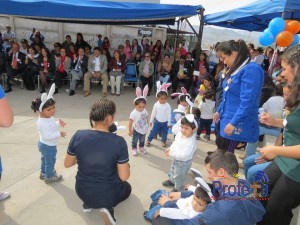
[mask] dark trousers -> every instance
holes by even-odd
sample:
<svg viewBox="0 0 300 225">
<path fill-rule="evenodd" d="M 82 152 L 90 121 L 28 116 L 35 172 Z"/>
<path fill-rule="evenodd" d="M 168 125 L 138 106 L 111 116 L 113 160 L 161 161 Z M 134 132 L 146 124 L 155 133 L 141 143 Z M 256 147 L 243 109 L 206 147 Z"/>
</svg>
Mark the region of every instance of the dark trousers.
<svg viewBox="0 0 300 225">
<path fill-rule="evenodd" d="M 218 127 L 218 131 L 216 135 L 217 135 L 216 138 L 216 144 L 219 150 L 220 149 L 226 150 L 233 153 L 234 153 L 234 151 L 236 147 L 236 146 L 241 142 L 232 140 L 222 137 L 220 134 L 220 130 L 219 128 L 221 127 Z M 220 123 L 216 124 L 219 126 L 218 124 Z"/>
<path fill-rule="evenodd" d="M 300 203 L 300 183 L 297 182 L 289 178 L 282 173 L 275 161 L 274 161 L 263 171 L 268 177 L 269 181 L 268 185 L 269 197 L 269 202 L 261 202 L 266 205 L 266 213 L 262 221 L 257 224 L 260 225 L 289 225 L 291 221 L 293 216 L 292 209 L 297 207 Z"/>
<path fill-rule="evenodd" d="M 6 66 L 7 82 L 7 88 L 11 88 L 11 81 L 13 77 L 18 75 L 18 74 L 22 73 L 22 70 L 16 69 L 11 69 L 13 68 L 9 65 L 7 66 Z"/>
<path fill-rule="evenodd" d="M 147 92 L 149 93 L 151 92 L 153 85 L 153 76 L 151 76 L 147 78 L 143 76 L 140 76 L 140 78 L 142 82 L 142 87 L 144 90 L 144 87 L 148 84 L 149 91 Z"/>
<path fill-rule="evenodd" d="M 56 86 L 57 87 L 61 87 L 61 80 L 67 77 L 68 75 L 66 71 L 61 72 L 58 70 L 57 69 L 54 73 L 54 82 Z"/>
<path fill-rule="evenodd" d="M 37 73 L 39 73 L 37 68 L 33 68 L 27 67 L 23 72 L 21 75 L 25 86 L 27 90 L 28 89 L 33 89 L 35 88 L 34 81 L 34 76 L 39 74 Z"/>
<path fill-rule="evenodd" d="M 163 217 L 158 216 L 158 217 L 152 220 L 152 225 L 171 225 L 171 219 L 170 219 Z"/>
<path fill-rule="evenodd" d="M 200 120 L 198 124 L 197 136 L 198 134 L 199 136 L 204 128 L 205 128 L 206 131 L 206 135 L 209 136 L 210 136 L 211 132 L 211 125 L 213 120 L 211 119 L 204 119 L 200 118 Z"/>
<path fill-rule="evenodd" d="M 176 75 L 174 78 L 173 76 L 172 83 L 172 89 L 173 93 L 176 92 L 179 81 L 180 82 L 184 83 L 184 88 L 187 90 L 189 90 L 190 84 L 190 77 L 186 77 L 185 79 L 179 79 Z"/>
<path fill-rule="evenodd" d="M 132 148 L 135 149 L 137 148 L 137 144 L 139 141 L 139 147 L 142 148 L 144 147 L 146 134 L 142 134 L 138 132 L 134 129 L 133 128 L 132 143 Z"/>
</svg>

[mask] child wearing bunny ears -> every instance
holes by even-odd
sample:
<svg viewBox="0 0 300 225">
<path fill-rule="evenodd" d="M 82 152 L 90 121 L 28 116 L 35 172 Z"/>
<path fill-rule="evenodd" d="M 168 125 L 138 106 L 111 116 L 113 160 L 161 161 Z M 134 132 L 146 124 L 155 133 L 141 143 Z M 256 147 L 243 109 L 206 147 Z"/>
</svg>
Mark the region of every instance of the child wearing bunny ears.
<svg viewBox="0 0 300 225">
<path fill-rule="evenodd" d="M 145 138 L 148 128 L 149 121 L 148 117 L 148 113 L 146 109 L 145 110 L 146 102 L 146 97 L 148 93 L 149 89 L 147 84 L 143 91 L 143 95 L 140 87 L 136 87 L 136 97 L 133 102 L 134 104 L 135 109 L 130 113 L 129 120 L 129 136 L 132 136 L 132 146 L 133 156 L 137 156 L 138 155 L 137 146 L 138 140 L 139 142 L 139 152 L 145 155 L 147 153 L 144 147 L 145 143 Z"/>
<path fill-rule="evenodd" d="M 160 81 L 157 81 L 157 90 L 156 97 L 158 101 L 154 104 L 151 115 L 150 120 L 150 128 L 153 124 L 153 127 L 148 137 L 147 141 L 146 146 L 150 146 L 151 142 L 156 135 L 161 131 L 162 141 L 162 146 L 164 147 L 168 146 L 166 145 L 168 130 L 168 128 L 171 127 L 171 107 L 169 103 L 167 102 L 168 94 L 168 87 L 172 84 L 170 83 L 164 83 L 161 85 Z"/>
<path fill-rule="evenodd" d="M 41 168 L 40 179 L 45 181 L 46 184 L 62 180 L 62 175 L 57 174 L 54 168 L 55 163 L 56 159 L 57 148 L 56 146 L 59 138 L 61 137 L 66 138 L 66 132 L 57 130 L 59 126 L 65 127 L 65 123 L 61 120 L 55 121 L 53 117 L 56 111 L 55 106 L 55 102 L 53 98 L 53 95 L 55 91 L 55 84 L 52 84 L 48 95 L 45 93 L 42 94 L 41 98 L 37 98 L 32 102 L 31 107 L 34 112 L 39 111 L 39 115 L 37 123 L 40 139 L 39 137 L 38 148 L 42 155 L 41 160 Z"/>
<path fill-rule="evenodd" d="M 170 96 L 175 97 L 179 96 L 178 97 L 178 101 L 177 103 L 178 105 L 177 112 L 175 112 L 175 114 L 174 118 L 175 122 L 176 122 L 183 118 L 185 114 L 185 111 L 189 105 L 187 101 L 186 100 L 187 97 L 190 98 L 190 96 L 187 91 L 183 86 L 181 89 L 181 93 L 174 93 Z"/>
</svg>

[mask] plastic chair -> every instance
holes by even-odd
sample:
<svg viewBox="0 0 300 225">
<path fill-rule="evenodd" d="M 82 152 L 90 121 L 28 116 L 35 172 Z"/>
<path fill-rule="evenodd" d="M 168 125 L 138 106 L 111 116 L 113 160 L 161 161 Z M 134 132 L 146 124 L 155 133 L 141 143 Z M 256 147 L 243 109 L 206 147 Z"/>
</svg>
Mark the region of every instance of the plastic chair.
<svg viewBox="0 0 300 225">
<path fill-rule="evenodd" d="M 124 84 L 129 83 L 136 83 L 138 87 L 139 85 L 139 78 L 137 74 L 136 65 L 135 63 L 127 63 L 126 66 L 124 74 L 123 81 Z"/>
</svg>

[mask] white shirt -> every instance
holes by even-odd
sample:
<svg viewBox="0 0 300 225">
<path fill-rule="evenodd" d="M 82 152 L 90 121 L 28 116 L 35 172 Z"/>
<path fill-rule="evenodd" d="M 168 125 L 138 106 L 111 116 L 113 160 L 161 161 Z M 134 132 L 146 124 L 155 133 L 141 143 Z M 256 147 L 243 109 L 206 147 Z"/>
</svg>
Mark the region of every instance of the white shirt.
<svg viewBox="0 0 300 225">
<path fill-rule="evenodd" d="M 181 219 L 179 220 L 186 219 L 190 219 L 196 216 L 202 212 L 197 212 L 193 209 L 192 204 L 192 200 L 194 196 L 193 195 L 187 198 L 181 198 L 176 202 L 176 206 L 177 204 L 178 208 L 161 208 L 160 211 L 160 215 L 161 217 L 165 217 L 171 219 Z"/>
<path fill-rule="evenodd" d="M 19 51 L 25 54 L 26 56 L 28 53 L 27 49 L 25 49 L 22 47 L 21 46 Z"/>
<path fill-rule="evenodd" d="M 270 98 L 263 104 L 262 108 L 263 108 L 265 112 L 269 113 L 273 118 L 282 118 L 283 111 L 285 104 L 284 98 L 281 96 L 274 96 Z"/>
<path fill-rule="evenodd" d="M 15 33 L 10 31 L 8 34 L 6 30 L 3 34 L 3 39 L 7 38 L 11 39 L 15 39 L 16 37 Z M 9 41 L 4 41 L 3 45 L 4 49 L 9 46 L 10 46 Z"/>
<path fill-rule="evenodd" d="M 261 54 L 259 55 L 257 55 L 254 59 L 253 61 L 259 65 L 261 65 L 262 64 L 264 60 L 264 56 Z"/>
<path fill-rule="evenodd" d="M 100 71 L 101 70 L 100 65 L 100 56 L 96 57 L 94 59 L 95 66 L 95 70 L 93 71 Z"/>
<path fill-rule="evenodd" d="M 58 128 L 60 125 L 58 121 L 55 121 L 53 117 L 49 118 L 41 118 L 39 117 L 37 121 L 37 125 L 39 133 L 40 138 L 40 142 L 41 142 L 44 144 L 51 146 L 56 146 L 59 138 L 61 136 L 59 131 Z"/>
<path fill-rule="evenodd" d="M 175 136 L 176 135 L 181 131 L 181 120 L 182 119 L 178 120 L 174 126 L 172 126 L 172 132 Z"/>
<path fill-rule="evenodd" d="M 183 113 L 184 114 L 178 113 L 176 113 L 174 117 L 175 122 L 176 122 L 184 117 L 185 111 L 187 107 L 185 107 L 180 104 L 178 106 L 178 110 L 182 111 Z"/>
<path fill-rule="evenodd" d="M 181 130 L 175 137 L 175 139 L 171 146 L 170 147 L 170 156 L 172 156 L 175 160 L 186 161 L 191 160 L 196 150 L 196 140 L 195 133 L 190 137 L 188 138 L 182 135 Z"/>
<path fill-rule="evenodd" d="M 205 102 L 200 102 L 199 106 L 200 112 L 201 110 L 201 114 L 200 118 L 203 119 L 212 119 L 213 117 L 214 110 L 215 106 L 215 101 L 213 101 L 209 99 L 205 99 Z"/>
<path fill-rule="evenodd" d="M 154 105 L 152 111 L 150 121 L 150 123 L 153 123 L 154 121 L 154 119 L 161 123 L 164 122 L 168 122 L 168 126 L 171 126 L 171 108 L 170 104 L 166 102 L 165 104 L 161 104 L 157 101 Z"/>
<path fill-rule="evenodd" d="M 209 56 L 209 62 L 211 62 L 217 64 L 219 63 L 219 58 L 216 54 L 216 52 L 214 49 L 210 51 Z"/>
<path fill-rule="evenodd" d="M 145 109 L 141 112 L 140 112 L 135 109 L 131 112 L 129 119 L 133 120 L 133 129 L 135 129 L 138 133 L 142 134 L 146 134 L 148 129 L 148 125 L 147 120 L 148 113 L 146 109 Z"/>
</svg>

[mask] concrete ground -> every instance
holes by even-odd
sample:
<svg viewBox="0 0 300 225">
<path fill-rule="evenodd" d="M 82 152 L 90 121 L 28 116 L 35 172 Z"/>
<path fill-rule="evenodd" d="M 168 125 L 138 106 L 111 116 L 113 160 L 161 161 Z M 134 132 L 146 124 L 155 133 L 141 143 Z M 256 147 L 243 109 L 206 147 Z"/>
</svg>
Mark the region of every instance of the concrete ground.
<svg viewBox="0 0 300 225">
<path fill-rule="evenodd" d="M 64 89 L 60 89 L 60 93 L 55 96 L 57 111 L 55 117 L 64 120 L 67 124 L 64 129 L 67 133 L 67 138 L 59 140 L 57 158 L 56 169 L 64 178 L 63 182 L 47 185 L 39 179 L 40 155 L 37 147 L 38 135 L 36 127 L 36 121 L 38 114 L 34 114 L 30 107 L 31 101 L 41 95 L 36 91 L 28 91 L 20 89 L 19 86 L 14 86 L 14 91 L 7 95 L 15 116 L 14 125 L 7 129 L 0 129 L 0 154 L 2 158 L 3 168 L 2 179 L 0 185 L 0 191 L 7 191 L 11 192 L 11 198 L 0 202 L 0 225 L 68 225 L 85 224 L 89 225 L 102 224 L 98 211 L 94 210 L 90 213 L 82 213 L 82 203 L 77 196 L 74 189 L 77 166 L 68 169 L 64 168 L 63 162 L 67 147 L 71 137 L 79 129 L 89 129 L 89 108 L 96 99 L 101 98 L 100 86 L 92 86 L 92 95 L 84 99 L 81 89 L 73 96 L 68 96 Z M 129 199 L 119 205 L 115 209 L 115 215 L 119 224 L 126 225 L 137 225 L 149 224 L 144 221 L 142 214 L 149 207 L 150 201 L 149 195 L 156 190 L 162 188 L 161 182 L 166 179 L 172 159 L 165 156 L 164 151 L 159 142 L 154 140 L 152 147 L 148 149 L 148 155 L 135 157 L 130 155 L 131 175 L 129 181 L 132 186 L 132 194 Z M 132 87 L 126 87 L 125 93 L 119 97 L 109 95 L 107 99 L 112 99 L 117 105 L 117 111 L 116 120 L 122 125 L 128 126 L 128 118 L 132 108 L 132 102 L 135 96 Z M 205 174 L 204 163 L 206 152 L 217 149 L 213 142 L 197 141 L 199 147 L 194 157 L 193 166 Z M 156 99 L 153 95 L 148 98 L 147 110 L 149 114 Z M 130 146 L 131 140 L 126 131 L 117 133 L 126 139 L 128 146 Z M 173 108 L 176 108 L 176 100 L 169 100 Z M 172 142 L 174 136 L 168 135 L 168 145 Z M 192 177 L 188 176 L 187 183 L 193 183 Z M 237 155 L 241 155 L 242 151 L 237 151 Z"/>
</svg>

